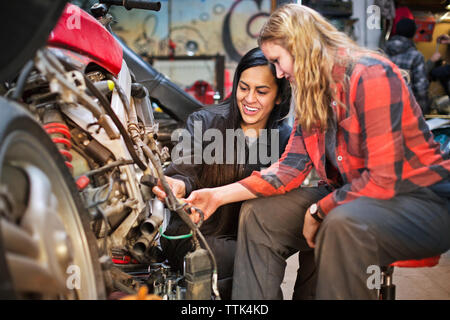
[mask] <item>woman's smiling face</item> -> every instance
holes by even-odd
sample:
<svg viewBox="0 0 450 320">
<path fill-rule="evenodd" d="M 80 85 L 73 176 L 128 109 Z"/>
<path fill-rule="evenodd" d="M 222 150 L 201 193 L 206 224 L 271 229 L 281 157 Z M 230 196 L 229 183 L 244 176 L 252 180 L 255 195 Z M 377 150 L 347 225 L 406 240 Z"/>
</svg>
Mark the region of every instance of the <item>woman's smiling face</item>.
<svg viewBox="0 0 450 320">
<path fill-rule="evenodd" d="M 278 88 L 275 79 L 269 66 L 267 65 L 262 65 L 249 68 L 242 72 L 237 88 L 236 97 L 237 102 L 242 119 L 241 125 L 244 131 L 251 128 L 257 130 L 265 128 L 270 115 L 276 103 L 280 101 L 276 101 Z"/>
</svg>

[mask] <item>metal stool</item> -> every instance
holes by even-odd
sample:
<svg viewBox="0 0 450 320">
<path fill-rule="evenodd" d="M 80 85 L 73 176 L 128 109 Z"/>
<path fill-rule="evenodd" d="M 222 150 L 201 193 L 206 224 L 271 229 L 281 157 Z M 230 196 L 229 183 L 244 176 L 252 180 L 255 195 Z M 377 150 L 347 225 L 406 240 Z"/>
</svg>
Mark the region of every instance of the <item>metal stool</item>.
<svg viewBox="0 0 450 320">
<path fill-rule="evenodd" d="M 380 287 L 379 296 L 379 300 L 395 300 L 395 286 L 392 281 L 394 268 L 395 267 L 417 268 L 424 267 L 433 267 L 439 263 L 440 255 L 437 256 L 418 260 L 412 260 L 398 261 L 388 266 L 381 267 L 382 276 L 382 283 Z"/>
</svg>

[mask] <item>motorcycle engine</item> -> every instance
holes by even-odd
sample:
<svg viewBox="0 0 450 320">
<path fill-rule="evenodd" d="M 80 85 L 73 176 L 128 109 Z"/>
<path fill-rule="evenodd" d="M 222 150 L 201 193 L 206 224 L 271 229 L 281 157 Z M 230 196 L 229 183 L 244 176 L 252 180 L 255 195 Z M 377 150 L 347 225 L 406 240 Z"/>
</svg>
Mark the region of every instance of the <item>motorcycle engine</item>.
<svg viewBox="0 0 450 320">
<path fill-rule="evenodd" d="M 83 69 L 64 49 L 49 48 L 38 52 L 35 64 L 37 71 L 30 74 L 24 88 L 23 99 L 28 109 L 42 125 L 55 142 L 74 178 L 91 217 L 91 228 L 95 235 L 107 274 L 107 281 L 111 292 L 118 290 L 131 294 L 144 283 L 155 294 L 167 299 L 183 299 L 187 296 L 185 276 L 174 272 L 164 263 L 159 245 L 159 228 L 165 229 L 164 221 L 168 221 L 170 212 L 151 192 L 151 187 L 157 183 L 158 169 L 148 156 L 149 149 L 157 160 L 156 164 L 163 164 L 169 159 L 168 147 L 161 147 L 157 141 L 158 125 L 154 120 L 150 100 L 145 88 L 134 82 L 124 60 L 122 69 L 116 78 L 101 68 Z M 206 296 L 211 296 L 208 288 Z"/>
</svg>

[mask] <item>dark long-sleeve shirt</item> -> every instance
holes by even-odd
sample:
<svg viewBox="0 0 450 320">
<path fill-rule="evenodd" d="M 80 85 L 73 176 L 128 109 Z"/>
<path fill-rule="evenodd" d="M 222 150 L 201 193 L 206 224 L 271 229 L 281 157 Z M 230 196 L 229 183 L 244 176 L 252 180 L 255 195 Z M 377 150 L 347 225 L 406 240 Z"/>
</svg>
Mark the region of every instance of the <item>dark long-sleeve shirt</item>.
<svg viewBox="0 0 450 320">
<path fill-rule="evenodd" d="M 175 149 L 174 154 L 180 154 L 165 170 L 165 175 L 184 181 L 186 188 L 186 197 L 194 190 L 206 187 L 215 187 L 215 185 L 205 185 L 204 181 L 200 181 L 205 164 L 205 159 L 202 153 L 210 143 L 209 139 L 205 133 L 208 129 L 223 129 L 229 116 L 230 110 L 230 104 L 211 106 L 191 114 L 186 121 L 185 134 L 178 144 L 179 150 Z M 269 166 L 278 160 L 286 147 L 292 128 L 278 117 L 274 117 L 277 119 L 271 119 L 268 129 L 267 141 L 259 140 L 251 142 L 246 138 L 246 143 L 247 157 L 243 166 L 243 177 L 247 177 L 253 172 Z M 204 223 L 201 229 L 205 235 L 212 234 L 236 234 L 240 204 L 231 204 L 217 209 L 221 212 L 214 215 Z M 255 153 L 256 157 L 249 156 L 249 150 L 253 148 L 255 142 L 259 148 L 266 148 L 266 152 L 262 152 L 263 155 L 270 155 L 270 161 L 264 157 L 260 157 L 261 154 L 259 150 Z M 272 141 L 271 130 L 276 130 L 275 140 L 274 138 L 275 145 L 272 145 Z M 197 148 L 197 156 L 195 156 L 195 145 Z M 226 154 L 226 148 L 224 145 L 223 153 Z M 277 151 L 271 155 L 271 150 Z M 188 138 L 188 142 L 183 140 Z M 187 144 L 191 146 L 186 148 Z"/>
</svg>

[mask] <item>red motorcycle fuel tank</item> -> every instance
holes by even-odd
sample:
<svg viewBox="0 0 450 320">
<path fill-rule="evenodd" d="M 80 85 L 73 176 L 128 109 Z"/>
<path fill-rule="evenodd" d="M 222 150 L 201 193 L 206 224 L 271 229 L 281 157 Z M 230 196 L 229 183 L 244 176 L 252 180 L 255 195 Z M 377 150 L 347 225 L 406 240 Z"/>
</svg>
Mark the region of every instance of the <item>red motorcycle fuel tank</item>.
<svg viewBox="0 0 450 320">
<path fill-rule="evenodd" d="M 102 67 L 116 76 L 118 75 L 122 65 L 123 52 L 120 45 L 106 29 L 104 26 L 93 17 L 75 5 L 67 4 L 57 24 L 51 33 L 48 40 L 48 45 L 70 50 L 87 57 L 88 59 Z"/>
</svg>

